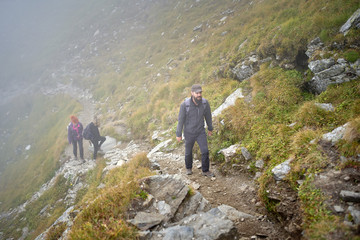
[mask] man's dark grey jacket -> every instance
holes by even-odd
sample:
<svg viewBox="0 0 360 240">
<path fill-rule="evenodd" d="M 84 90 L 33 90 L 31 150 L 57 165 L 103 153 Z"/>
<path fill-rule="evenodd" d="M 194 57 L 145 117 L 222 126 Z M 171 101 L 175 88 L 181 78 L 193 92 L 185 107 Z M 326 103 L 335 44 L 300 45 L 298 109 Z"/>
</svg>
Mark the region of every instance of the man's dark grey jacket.
<svg viewBox="0 0 360 240">
<path fill-rule="evenodd" d="M 187 112 L 186 107 L 186 100 L 181 104 L 178 119 L 178 123 L 176 133 L 176 137 L 181 137 L 183 128 L 184 128 L 184 136 L 195 136 L 199 134 L 203 131 L 205 126 L 204 123 L 205 118 L 209 132 L 213 130 L 212 122 L 212 118 L 210 106 L 207 100 L 203 98 L 203 102 L 198 105 L 195 105 L 191 98 L 189 102 L 190 102 L 189 107 Z"/>
</svg>

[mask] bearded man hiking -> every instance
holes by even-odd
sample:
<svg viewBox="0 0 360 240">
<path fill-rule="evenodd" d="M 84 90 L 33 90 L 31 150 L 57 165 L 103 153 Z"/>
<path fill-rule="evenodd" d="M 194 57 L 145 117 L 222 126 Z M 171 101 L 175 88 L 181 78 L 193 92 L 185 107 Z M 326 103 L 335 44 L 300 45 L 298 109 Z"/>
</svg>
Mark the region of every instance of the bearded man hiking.
<svg viewBox="0 0 360 240">
<path fill-rule="evenodd" d="M 202 174 L 205 176 L 212 177 L 216 175 L 209 171 L 209 153 L 204 121 L 204 118 L 208 127 L 208 135 L 211 136 L 213 131 L 211 110 L 208 101 L 202 97 L 202 87 L 198 84 L 194 84 L 191 88 L 191 98 L 188 98 L 181 104 L 179 113 L 178 122 L 176 133 L 177 142 L 181 142 L 182 138 L 182 132 L 184 128 L 185 148 L 185 157 L 186 175 L 192 175 L 193 155 L 193 148 L 196 141 L 199 146 L 201 152 Z"/>
</svg>

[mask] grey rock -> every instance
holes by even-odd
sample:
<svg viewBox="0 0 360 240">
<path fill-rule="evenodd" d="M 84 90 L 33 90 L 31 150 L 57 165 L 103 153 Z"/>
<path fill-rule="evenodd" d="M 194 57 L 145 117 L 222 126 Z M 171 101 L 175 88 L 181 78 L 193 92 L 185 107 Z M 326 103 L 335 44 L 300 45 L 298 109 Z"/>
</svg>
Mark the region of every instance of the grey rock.
<svg viewBox="0 0 360 240">
<path fill-rule="evenodd" d="M 343 33 L 345 36 L 349 30 L 353 27 L 360 28 L 360 9 L 358 9 L 347 21 L 340 29 L 340 33 Z"/>
<path fill-rule="evenodd" d="M 218 206 L 218 209 L 229 219 L 233 221 L 236 221 L 241 219 L 244 218 L 244 219 L 255 218 L 254 216 L 243 212 L 241 212 L 230 206 L 226 205 L 223 204 L 223 205 Z"/>
<path fill-rule="evenodd" d="M 189 189 L 187 185 L 182 181 L 180 177 L 176 175 L 175 176 L 167 175 L 158 175 L 152 176 L 144 179 L 145 184 L 147 187 L 147 192 L 153 196 L 158 201 L 163 201 L 170 207 L 166 208 L 170 211 L 165 213 L 166 217 L 166 221 L 173 218 L 180 205 L 183 201 L 187 194 Z"/>
<path fill-rule="evenodd" d="M 215 117 L 216 117 L 221 114 L 222 111 L 227 108 L 231 106 L 234 106 L 237 99 L 241 98 L 245 98 L 244 97 L 242 93 L 242 89 L 240 88 L 236 89 L 231 95 L 228 96 L 222 105 L 218 107 L 214 112 L 213 110 L 212 116 Z"/>
<path fill-rule="evenodd" d="M 203 198 L 201 194 L 197 192 L 192 196 L 186 198 L 188 189 L 181 177 L 169 175 L 163 175 L 159 176 L 153 176 L 143 179 L 141 185 L 143 189 L 153 196 L 152 203 L 146 204 L 146 208 L 136 215 L 134 219 L 128 221 L 133 224 L 143 231 L 142 238 L 155 240 L 166 239 L 223 239 L 229 236 L 232 240 L 237 235 L 237 232 L 233 222 L 229 218 L 235 219 L 252 217 L 253 216 L 239 212 L 231 207 L 225 205 L 218 208 L 211 209 L 209 202 Z M 153 231 L 150 229 L 157 229 Z"/>
<path fill-rule="evenodd" d="M 255 163 L 255 167 L 261 169 L 264 167 L 264 162 L 261 158 L 259 161 L 258 159 Z"/>
<path fill-rule="evenodd" d="M 355 70 L 357 76 L 360 76 L 360 58 L 358 59 L 354 62 L 355 63 L 350 64 L 351 68 Z"/>
<path fill-rule="evenodd" d="M 166 217 L 162 215 L 157 213 L 151 212 L 153 213 L 142 212 L 138 212 L 135 217 L 134 219 L 128 220 L 128 222 L 134 225 L 141 230 L 147 230 L 161 223 L 165 218 Z"/>
<path fill-rule="evenodd" d="M 318 72 L 316 76 L 320 79 L 325 79 L 339 75 L 344 72 L 345 72 L 346 64 L 334 64 L 336 65 L 332 65 L 331 67 L 324 70 L 320 72 Z"/>
<path fill-rule="evenodd" d="M 193 227 L 194 231 L 194 239 L 209 239 L 207 240 L 214 239 L 212 240 L 219 239 L 233 239 L 237 236 L 237 232 L 232 221 L 226 218 L 222 212 L 217 209 L 213 209 L 205 213 L 201 213 L 190 216 L 182 220 L 178 225 L 185 226 L 189 226 Z"/>
<path fill-rule="evenodd" d="M 194 236 L 194 228 L 193 228 L 189 226 L 175 226 L 163 230 L 162 233 L 164 235 L 163 240 L 192 240 Z"/>
<path fill-rule="evenodd" d="M 250 153 L 245 147 L 241 147 L 241 151 L 243 156 L 244 156 L 245 160 L 249 161 L 250 159 L 251 161 L 252 157 Z"/>
<path fill-rule="evenodd" d="M 240 144 L 234 144 L 236 145 L 231 145 L 231 146 L 225 149 L 221 149 L 218 153 L 219 153 L 223 154 L 225 158 L 225 162 L 230 162 L 232 157 L 235 155 L 237 150 L 240 146 Z"/>
<path fill-rule="evenodd" d="M 160 149 L 168 146 L 172 140 L 173 139 L 169 139 L 160 143 L 154 148 L 149 152 L 147 156 L 150 157 L 151 157 L 152 154 L 160 150 Z"/>
<path fill-rule="evenodd" d="M 179 207 L 174 218 L 175 221 L 179 221 L 184 218 L 196 213 L 209 211 L 211 208 L 211 204 L 198 192 L 197 191 L 194 195 L 189 198 L 186 198 L 182 204 Z"/>
<path fill-rule="evenodd" d="M 273 177 L 274 175 L 275 180 L 279 181 L 285 178 L 286 176 L 290 171 L 291 170 L 290 163 L 292 160 L 293 159 L 289 159 L 284 162 L 276 166 L 272 169 Z"/>
<path fill-rule="evenodd" d="M 116 139 L 109 136 L 106 136 L 106 141 L 102 144 L 101 148 L 104 154 L 109 151 L 113 149 L 117 144 L 117 140 Z"/>
<path fill-rule="evenodd" d="M 61 223 L 66 223 L 67 227 L 67 229 L 63 232 L 62 237 L 62 239 L 67 239 L 67 235 L 69 234 L 72 224 L 73 225 L 71 213 L 73 212 L 74 208 L 74 206 L 71 206 L 53 223 L 51 227 L 55 226 Z M 35 238 L 35 240 L 42 240 L 46 239 L 47 232 L 48 232 L 50 228 L 49 228 L 44 232 L 40 234 L 40 235 Z"/>
<path fill-rule="evenodd" d="M 318 37 L 314 39 L 308 44 L 307 48 L 308 48 L 305 54 L 310 58 L 313 56 L 314 52 L 322 48 L 324 45 L 321 41 L 319 37 Z"/>
<path fill-rule="evenodd" d="M 336 205 L 335 204 L 334 209 L 337 213 L 343 213 L 344 212 L 344 208 L 343 208 L 340 206 Z"/>
<path fill-rule="evenodd" d="M 162 141 L 165 140 L 161 137 L 160 136 L 160 132 L 158 131 L 154 131 L 152 137 L 151 138 L 153 141 L 158 140 Z"/>
<path fill-rule="evenodd" d="M 242 81 L 252 76 L 255 72 L 253 68 L 249 65 L 247 65 L 244 63 L 240 63 L 237 65 L 231 70 L 235 75 L 237 79 L 237 80 Z"/>
<path fill-rule="evenodd" d="M 260 172 L 256 172 L 254 178 L 256 180 L 261 177 L 262 173 Z"/>
<path fill-rule="evenodd" d="M 350 81 L 358 77 L 357 73 L 357 69 L 355 69 L 351 66 L 357 67 L 357 65 L 351 65 L 344 59 L 338 59 L 337 63 L 334 64 L 334 59 L 325 59 L 321 60 L 310 62 L 309 67 L 314 73 L 314 77 L 310 80 L 309 85 L 312 91 L 316 93 L 320 93 L 326 90 L 329 85 L 334 84 L 338 84 Z"/>
<path fill-rule="evenodd" d="M 201 24 L 199 25 L 194 27 L 193 30 L 194 31 L 202 31 L 202 28 L 203 24 Z"/>
<path fill-rule="evenodd" d="M 316 106 L 321 108 L 327 111 L 333 111 L 335 110 L 332 104 L 330 103 L 315 103 Z"/>
<path fill-rule="evenodd" d="M 335 129 L 331 132 L 324 134 L 323 134 L 322 138 L 323 140 L 331 142 L 333 145 L 337 143 L 338 141 L 342 139 L 345 133 L 346 128 L 348 125 L 348 123 L 346 123 L 346 124 Z"/>
<path fill-rule="evenodd" d="M 349 206 L 348 211 L 351 214 L 353 221 L 356 225 L 360 224 L 360 211 L 353 206 Z"/>
<path fill-rule="evenodd" d="M 313 61 L 310 62 L 308 66 L 310 70 L 314 73 L 318 73 L 324 70 L 329 68 L 335 64 L 336 63 L 334 59 L 332 58 L 328 58 L 330 59 L 325 59 Z"/>
<path fill-rule="evenodd" d="M 343 190 L 340 193 L 340 195 L 341 199 L 342 199 L 347 202 L 354 202 L 359 203 L 360 201 L 360 193 L 351 191 Z"/>
</svg>

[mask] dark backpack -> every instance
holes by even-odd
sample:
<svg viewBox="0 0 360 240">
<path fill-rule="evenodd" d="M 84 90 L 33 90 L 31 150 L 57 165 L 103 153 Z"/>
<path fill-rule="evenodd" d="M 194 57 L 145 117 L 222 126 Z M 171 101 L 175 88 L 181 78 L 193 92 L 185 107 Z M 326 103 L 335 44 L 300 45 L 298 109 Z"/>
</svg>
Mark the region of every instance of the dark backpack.
<svg viewBox="0 0 360 240">
<path fill-rule="evenodd" d="M 88 124 L 85 128 L 83 132 L 83 135 L 84 139 L 88 140 L 92 140 L 93 136 L 93 135 L 90 128 L 90 124 Z"/>
<path fill-rule="evenodd" d="M 186 111 L 186 115 L 188 114 L 190 106 L 191 97 L 190 97 L 188 98 L 187 98 L 184 100 L 185 104 Z M 202 98 L 202 102 L 205 110 L 206 107 L 206 99 Z"/>
</svg>

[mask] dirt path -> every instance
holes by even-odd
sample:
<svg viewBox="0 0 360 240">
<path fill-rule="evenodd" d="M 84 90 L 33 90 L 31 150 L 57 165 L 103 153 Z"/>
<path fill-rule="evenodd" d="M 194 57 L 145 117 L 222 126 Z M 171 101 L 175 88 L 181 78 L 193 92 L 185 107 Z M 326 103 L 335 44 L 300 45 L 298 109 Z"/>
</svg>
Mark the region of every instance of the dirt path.
<svg viewBox="0 0 360 240">
<path fill-rule="evenodd" d="M 159 159 L 156 161 L 160 164 L 162 173 L 175 174 L 180 174 L 191 182 L 191 185 L 196 187 L 199 192 L 215 207 L 223 204 L 231 206 L 240 211 L 255 216 L 254 220 L 243 219 L 235 223 L 242 240 L 249 239 L 299 239 L 293 238 L 281 227 L 279 223 L 273 222 L 268 218 L 266 210 L 257 197 L 257 187 L 252 176 L 248 175 L 247 173 L 239 172 L 235 174 L 222 175 L 218 170 L 216 165 L 212 165 L 210 170 L 214 172 L 216 176 L 215 178 L 209 178 L 201 175 L 200 160 L 194 160 L 193 175 L 185 175 L 184 150 L 184 146 L 180 145 L 168 158 Z"/>
</svg>

